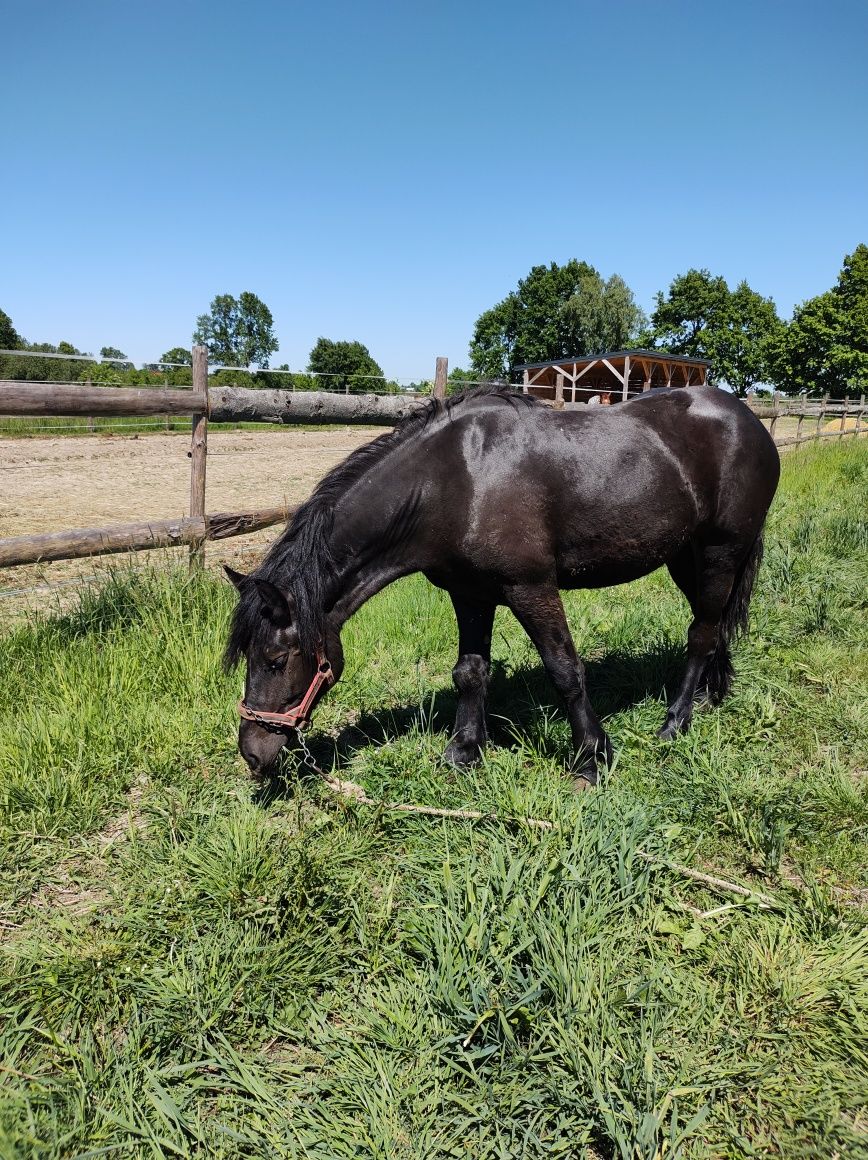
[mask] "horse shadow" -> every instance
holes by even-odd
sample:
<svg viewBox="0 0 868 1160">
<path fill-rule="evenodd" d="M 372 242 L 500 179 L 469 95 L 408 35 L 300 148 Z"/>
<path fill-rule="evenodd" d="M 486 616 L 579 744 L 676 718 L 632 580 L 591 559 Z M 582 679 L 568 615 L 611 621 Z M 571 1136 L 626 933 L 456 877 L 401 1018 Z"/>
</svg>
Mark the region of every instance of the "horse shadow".
<svg viewBox="0 0 868 1160">
<path fill-rule="evenodd" d="M 542 723 L 554 717 L 565 719 L 563 706 L 540 663 L 508 670 L 502 661 L 493 662 L 486 710 L 492 745 L 512 750 L 528 740 L 542 757 L 563 758 L 563 746 Z M 685 658 L 684 644 L 662 642 L 654 648 L 640 653 L 617 651 L 584 662 L 590 701 L 604 724 L 609 717 L 650 699 L 668 703 L 681 675 Z M 315 735 L 307 740 L 315 763 L 339 773 L 349 766 L 355 754 L 365 746 L 386 744 L 422 726 L 427 732 L 450 734 L 458 705 L 454 687 L 442 685 L 423 699 L 363 714 L 357 721 L 346 725 L 334 736 Z M 297 779 L 293 757 L 285 756 L 278 768 L 277 777 L 260 791 L 264 801 L 292 793 L 289 784 Z"/>
</svg>

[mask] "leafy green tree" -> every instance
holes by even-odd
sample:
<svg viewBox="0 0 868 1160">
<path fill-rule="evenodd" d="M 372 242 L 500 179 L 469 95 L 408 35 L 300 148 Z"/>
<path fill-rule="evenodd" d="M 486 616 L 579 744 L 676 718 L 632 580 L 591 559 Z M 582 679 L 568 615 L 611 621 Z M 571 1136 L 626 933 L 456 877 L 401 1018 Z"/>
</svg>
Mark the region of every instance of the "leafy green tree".
<svg viewBox="0 0 868 1160">
<path fill-rule="evenodd" d="M 714 328 L 710 331 L 708 345 L 714 378 L 725 382 L 742 398 L 760 382 L 769 382 L 771 377 L 771 360 L 784 328 L 771 298 L 764 298 L 742 281 L 729 296 L 724 309 L 716 318 Z"/>
<path fill-rule="evenodd" d="M 14 350 L 19 348 L 22 344 L 22 339 L 15 329 L 10 316 L 0 309 L 0 349 L 5 350 Z"/>
<path fill-rule="evenodd" d="M 640 336 L 640 341 L 676 354 L 707 359 L 711 362 L 710 380 L 724 382 L 742 397 L 759 382 L 770 380 L 772 355 L 780 340 L 782 326 L 773 301 L 754 292 L 744 280 L 731 292 L 725 278 L 711 275 L 707 269 L 692 269 L 673 280 L 666 295 L 660 292 L 656 295 L 650 332 Z"/>
<path fill-rule="evenodd" d="M 382 392 L 384 388 L 384 376 L 381 368 L 370 354 L 368 348 L 358 341 L 333 341 L 320 336 L 310 353 L 307 371 L 322 377 L 318 384 L 319 389 L 360 393 L 377 391 Z"/>
<path fill-rule="evenodd" d="M 582 278 L 579 288 L 564 304 L 563 315 L 569 327 L 568 344 L 572 344 L 571 353 L 593 354 L 623 349 L 645 323 L 644 315 L 635 302 L 632 292 L 619 275 L 613 275 L 605 281 L 595 272 Z"/>
<path fill-rule="evenodd" d="M 109 346 L 103 346 L 100 351 L 100 357 L 104 360 L 111 360 L 108 364 L 111 370 L 116 374 L 122 371 L 130 371 L 134 369 L 133 365 L 128 359 L 125 353 L 117 348 Z"/>
<path fill-rule="evenodd" d="M 160 364 L 181 364 L 187 366 L 192 366 L 192 354 L 191 350 L 177 346 L 163 353 L 160 360 Z"/>
<path fill-rule="evenodd" d="M 773 358 L 773 380 L 781 389 L 819 395 L 860 395 L 868 386 L 868 246 L 860 243 L 853 253 L 846 256 L 836 286 L 798 306 L 775 347 Z"/>
<path fill-rule="evenodd" d="M 671 353 L 700 358 L 710 358 L 710 336 L 721 324 L 730 294 L 725 278 L 712 276 L 707 269 L 690 269 L 687 273 L 676 277 L 670 285 L 667 295 L 659 291 L 655 297 L 655 308 L 651 316 L 651 325 L 656 344 Z"/>
<path fill-rule="evenodd" d="M 625 282 L 616 275 L 606 280 L 588 263 L 574 259 L 561 266 L 555 264 L 535 266 L 506 298 L 478 318 L 470 346 L 472 372 L 478 379 L 502 379 L 511 377 L 515 365 L 623 348 L 645 320 Z"/>
<path fill-rule="evenodd" d="M 273 332 L 273 317 L 266 304 L 253 293 L 245 291 L 237 298 L 228 294 L 218 295 L 213 299 L 209 313 L 199 316 L 193 338 L 194 343 L 204 344 L 208 349 L 210 361 L 228 366 L 239 367 L 257 366 L 267 368 L 270 357 L 279 347 Z"/>
</svg>

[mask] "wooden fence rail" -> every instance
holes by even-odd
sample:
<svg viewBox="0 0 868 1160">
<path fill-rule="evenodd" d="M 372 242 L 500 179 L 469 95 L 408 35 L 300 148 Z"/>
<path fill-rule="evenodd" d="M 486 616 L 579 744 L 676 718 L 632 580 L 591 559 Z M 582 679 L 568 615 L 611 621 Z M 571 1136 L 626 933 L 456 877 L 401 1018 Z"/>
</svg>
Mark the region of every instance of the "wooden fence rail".
<svg viewBox="0 0 868 1160">
<path fill-rule="evenodd" d="M 217 513 L 195 517 L 139 522 L 100 528 L 86 528 L 0 539 L 0 568 L 126 552 L 189 545 L 199 547 L 206 541 L 218 540 L 250 533 L 287 520 L 296 509 L 281 506 L 257 511 L 237 513 Z"/>
<path fill-rule="evenodd" d="M 0 379 L 0 414 L 14 416 L 105 416 L 190 415 L 192 420 L 190 495 L 190 514 L 186 517 L 132 523 L 101 528 L 86 528 L 0 539 L 0 568 L 117 553 L 189 545 L 191 566 L 197 568 L 204 563 L 204 542 L 248 533 L 285 521 L 295 509 L 284 506 L 249 512 L 205 514 L 208 421 L 234 422 L 251 421 L 282 423 L 351 423 L 391 427 L 424 402 L 417 397 L 402 395 L 355 395 L 232 387 L 208 388 L 207 350 L 200 346 L 193 348 L 193 389 L 138 389 L 58 383 L 31 383 Z M 444 398 L 448 367 L 445 359 L 437 359 L 435 397 Z"/>
<path fill-rule="evenodd" d="M 763 400 L 750 405 L 753 412 L 760 420 L 770 420 L 769 431 L 779 447 L 796 446 L 802 443 L 827 438 L 858 437 L 868 431 L 863 424 L 866 413 L 864 393 L 859 400 L 847 399 L 831 402 L 827 396 L 820 400 L 809 400 L 804 396 L 797 399 L 774 399 L 770 404 Z M 798 422 L 795 435 L 776 436 L 777 422 L 782 418 L 797 418 Z M 823 429 L 824 422 L 840 418 L 839 425 L 831 429 Z M 806 434 L 803 429 L 806 420 L 814 426 Z M 855 420 L 852 427 L 847 426 L 850 419 Z"/>
<path fill-rule="evenodd" d="M 172 389 L 150 390 L 43 383 L 26 384 L 0 379 L 0 414 L 8 416 L 94 416 L 201 415 L 213 422 L 330 423 L 351 423 L 392 426 L 426 400 L 414 396 L 365 394 L 351 395 L 324 392 L 228 387 L 186 390 Z"/>
</svg>

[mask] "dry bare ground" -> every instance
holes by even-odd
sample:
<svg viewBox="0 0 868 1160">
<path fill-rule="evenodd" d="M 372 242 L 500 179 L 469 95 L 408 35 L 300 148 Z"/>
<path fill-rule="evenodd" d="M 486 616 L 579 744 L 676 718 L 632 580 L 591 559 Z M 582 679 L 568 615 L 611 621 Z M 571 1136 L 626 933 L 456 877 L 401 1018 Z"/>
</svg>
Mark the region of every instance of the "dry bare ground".
<svg viewBox="0 0 868 1160">
<path fill-rule="evenodd" d="M 171 518 L 186 514 L 189 501 L 189 436 L 181 433 L 158 433 L 146 435 L 9 439 L 0 440 L 0 538 L 79 527 L 104 526 L 136 520 Z M 326 471 L 356 448 L 381 432 L 373 429 L 351 427 L 325 430 L 210 431 L 206 494 L 208 511 L 239 511 L 302 501 Z M 7 569 L 0 578 L 0 589 L 7 590 L 74 580 L 132 558 L 126 556 L 62 562 Z M 278 527 L 208 546 L 208 563 L 215 566 L 224 562 L 248 564 L 279 531 Z M 137 553 L 143 560 L 163 554 Z M 171 549 L 168 554 L 181 554 L 187 549 Z"/>
</svg>

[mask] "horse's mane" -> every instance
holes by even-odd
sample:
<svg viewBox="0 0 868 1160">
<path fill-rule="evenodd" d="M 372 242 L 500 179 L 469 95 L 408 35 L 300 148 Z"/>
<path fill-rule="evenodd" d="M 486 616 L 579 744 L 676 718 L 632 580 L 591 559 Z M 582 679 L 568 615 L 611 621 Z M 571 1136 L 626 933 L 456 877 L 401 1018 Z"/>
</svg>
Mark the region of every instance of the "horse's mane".
<svg viewBox="0 0 868 1160">
<path fill-rule="evenodd" d="M 340 497 L 375 464 L 383 460 L 396 448 L 419 436 L 437 419 L 451 417 L 453 412 L 467 402 L 482 398 L 498 399 L 513 405 L 540 406 L 536 397 L 520 394 L 506 384 L 490 384 L 449 397 L 444 401 L 432 399 L 406 416 L 390 431 L 357 449 L 325 475 L 308 499 L 299 507 L 290 523 L 250 577 L 269 581 L 291 597 L 294 605 L 293 618 L 303 655 L 312 662 L 323 639 L 325 615 L 325 586 L 335 570 L 330 543 L 335 506 Z M 253 583 L 242 585 L 234 614 L 224 660 L 229 669 L 237 663 L 257 634 L 265 629 L 260 600 Z"/>
</svg>

